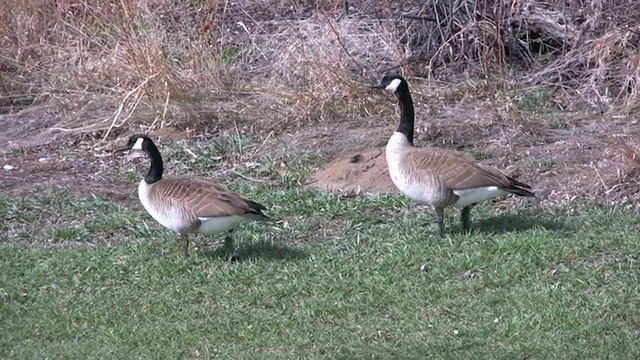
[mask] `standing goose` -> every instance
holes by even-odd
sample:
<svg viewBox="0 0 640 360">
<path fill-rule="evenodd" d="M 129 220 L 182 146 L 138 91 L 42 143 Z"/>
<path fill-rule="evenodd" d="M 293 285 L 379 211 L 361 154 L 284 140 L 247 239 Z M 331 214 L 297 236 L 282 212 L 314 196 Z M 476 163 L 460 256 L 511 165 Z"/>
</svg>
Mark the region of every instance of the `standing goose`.
<svg viewBox="0 0 640 360">
<path fill-rule="evenodd" d="M 173 178 L 162 178 L 163 172 L 163 163 L 161 155 L 156 146 L 150 138 L 144 135 L 132 135 L 125 147 L 114 151 L 121 152 L 132 150 L 142 151 L 150 157 L 151 165 L 148 172 L 139 185 L 138 190 L 139 198 L 143 206 L 150 215 L 163 226 L 180 234 L 185 258 L 189 258 L 188 249 L 189 243 L 188 234 L 195 233 L 210 235 L 223 232 L 227 232 L 225 239 L 225 247 L 231 254 L 230 260 L 236 258 L 237 254 L 231 234 L 233 227 L 246 220 L 261 221 L 271 220 L 262 211 L 266 209 L 263 205 L 247 199 L 240 195 L 226 189 L 218 183 L 201 177 L 193 176 Z"/>
<path fill-rule="evenodd" d="M 401 75 L 383 76 L 379 84 L 372 87 L 392 92 L 397 97 L 401 113 L 399 125 L 386 146 L 386 158 L 391 179 L 397 188 L 404 194 L 418 203 L 432 206 L 435 210 L 440 238 L 444 236 L 444 209 L 450 206 L 461 208 L 461 222 L 463 231 L 468 231 L 470 212 L 475 203 L 510 194 L 528 197 L 535 197 L 529 185 L 516 180 L 493 168 L 477 163 L 462 153 L 442 149 L 414 147 L 413 141 L 414 129 L 414 107 L 407 82 Z"/>
</svg>

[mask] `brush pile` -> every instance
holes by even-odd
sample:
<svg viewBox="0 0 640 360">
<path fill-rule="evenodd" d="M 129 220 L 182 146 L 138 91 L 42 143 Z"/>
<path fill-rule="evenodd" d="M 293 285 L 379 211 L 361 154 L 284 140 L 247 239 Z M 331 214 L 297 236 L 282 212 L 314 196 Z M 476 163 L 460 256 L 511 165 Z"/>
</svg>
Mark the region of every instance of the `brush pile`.
<svg viewBox="0 0 640 360">
<path fill-rule="evenodd" d="M 413 1 L 409 8 L 395 15 L 397 20 L 402 19 L 402 38 L 406 44 L 408 61 L 416 73 L 437 77 L 450 76 L 458 71 L 479 72 L 489 77 L 498 72 L 503 73 L 509 69 L 523 70 L 522 79 L 533 85 L 546 85 L 578 94 L 590 105 L 605 111 L 612 104 L 630 113 L 640 108 L 640 2 L 631 0 L 453 0 Z"/>
</svg>

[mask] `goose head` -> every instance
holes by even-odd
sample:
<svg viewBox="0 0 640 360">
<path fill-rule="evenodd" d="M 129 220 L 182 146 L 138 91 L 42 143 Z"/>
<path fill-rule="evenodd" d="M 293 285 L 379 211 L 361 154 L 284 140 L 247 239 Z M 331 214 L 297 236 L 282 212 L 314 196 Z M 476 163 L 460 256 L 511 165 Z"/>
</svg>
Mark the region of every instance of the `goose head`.
<svg viewBox="0 0 640 360">
<path fill-rule="evenodd" d="M 132 152 L 126 156 L 127 159 L 131 159 L 139 157 L 145 155 L 142 153 L 148 153 L 153 144 L 152 140 L 148 136 L 140 134 L 137 134 L 130 137 L 125 147 L 113 150 L 113 154 L 130 151 Z"/>
<path fill-rule="evenodd" d="M 408 92 L 408 84 L 406 80 L 402 76 L 398 75 L 385 75 L 378 84 L 371 87 L 377 89 L 383 89 L 392 93 L 397 94 L 401 92 Z"/>
<path fill-rule="evenodd" d="M 114 150 L 114 152 L 122 152 L 134 150 L 143 151 L 147 151 L 152 143 L 152 140 L 145 135 L 137 134 L 130 137 L 125 147 L 118 149 Z"/>
</svg>

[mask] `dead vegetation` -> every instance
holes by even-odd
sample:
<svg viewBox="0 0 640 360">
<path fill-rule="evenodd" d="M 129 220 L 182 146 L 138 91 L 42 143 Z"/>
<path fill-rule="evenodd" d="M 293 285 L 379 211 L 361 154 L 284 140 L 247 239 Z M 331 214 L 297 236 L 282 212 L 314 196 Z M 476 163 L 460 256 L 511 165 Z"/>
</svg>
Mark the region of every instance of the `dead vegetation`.
<svg viewBox="0 0 640 360">
<path fill-rule="evenodd" d="M 3 112 L 13 113 L 32 105 L 63 108 L 68 121 L 57 121 L 60 129 L 106 134 L 132 119 L 151 128 L 174 123 L 185 127 L 201 121 L 193 112 L 218 119 L 259 116 L 275 127 L 360 115 L 379 109 L 363 88 L 385 71 L 399 71 L 432 79 L 464 80 L 482 77 L 493 80 L 505 77 L 513 69 L 519 70 L 511 87 L 549 87 L 556 96 L 570 95 L 572 102 L 578 98 L 599 111 L 622 110 L 631 114 L 638 105 L 640 21 L 633 16 L 640 12 L 640 5 L 629 1 L 552 1 L 529 0 L 507 1 L 354 1 L 332 0 L 295 2 L 287 1 L 225 3 L 211 0 L 186 2 L 170 0 L 139 1 L 123 0 L 106 4 L 92 0 L 7 0 L 0 18 L 2 27 L 0 68 Z M 109 107 L 109 115 L 83 121 L 75 116 L 96 96 Z"/>
<path fill-rule="evenodd" d="M 606 156 L 612 167 L 602 167 L 603 176 L 586 176 L 590 159 L 580 160 L 581 171 L 559 173 L 580 184 L 580 189 L 567 189 L 567 193 L 586 189 L 575 175 L 592 181 L 591 193 L 626 196 L 637 190 L 637 165 L 629 149 L 639 149 L 633 117 L 640 108 L 640 2 L 624 0 L 518 0 L 500 1 L 478 0 L 347 1 L 341 0 L 293 1 L 284 0 L 223 2 L 212 0 L 181 1 L 161 0 L 102 2 L 95 0 L 4 0 L 0 22 L 0 142 L 39 145 L 70 138 L 113 139 L 133 131 L 154 132 L 168 127 L 209 136 L 221 130 L 237 127 L 274 136 L 304 131 L 365 116 L 393 116 L 395 109 L 389 99 L 369 92 L 367 87 L 386 72 L 402 72 L 410 79 L 420 118 L 432 117 L 422 139 L 439 146 L 455 148 L 472 144 L 497 156 L 509 156 L 517 150 L 548 157 L 553 149 L 579 149 L 574 145 L 588 137 L 594 149 L 588 156 Z M 604 135 L 625 137 L 625 143 L 601 141 Z M 340 172 L 344 183 L 352 182 L 338 168 L 328 172 Z M 550 114 L 543 121 L 536 113 Z M 550 128 L 556 133 L 549 141 Z M 368 170 L 371 164 L 358 163 Z"/>
<path fill-rule="evenodd" d="M 143 125 L 145 130 L 172 124 L 183 128 L 202 125 L 201 113 L 215 127 L 219 122 L 249 119 L 254 123 L 268 122 L 267 126 L 276 129 L 341 116 L 357 116 L 374 105 L 363 89 L 362 84 L 353 79 L 344 57 L 345 43 L 359 25 L 359 21 L 339 22 L 323 12 L 313 12 L 311 17 L 291 21 L 269 19 L 288 3 L 263 10 L 249 3 L 220 8 L 219 1 L 186 2 L 174 1 L 118 1 L 107 6 L 98 1 L 9 1 L 2 15 L 2 84 L 3 112 L 13 114 L 7 120 L 15 129 L 19 123 L 19 112 L 37 106 L 39 112 L 64 113 L 64 118 L 48 119 L 28 136 L 53 127 L 53 133 L 87 133 L 106 138 L 116 129 Z M 93 117 L 83 110 L 98 100 L 109 113 Z M 19 133 L 10 133 L 13 139 L 19 138 Z M 377 31 L 367 36 L 376 39 Z"/>
</svg>

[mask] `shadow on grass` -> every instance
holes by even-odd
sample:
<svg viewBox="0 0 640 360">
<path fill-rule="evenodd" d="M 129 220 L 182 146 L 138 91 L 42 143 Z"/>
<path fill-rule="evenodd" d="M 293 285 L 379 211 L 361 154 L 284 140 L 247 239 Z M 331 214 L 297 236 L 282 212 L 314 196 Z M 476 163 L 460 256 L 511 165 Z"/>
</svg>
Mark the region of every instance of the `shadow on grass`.
<svg viewBox="0 0 640 360">
<path fill-rule="evenodd" d="M 309 257 L 309 253 L 303 250 L 283 245 L 274 244 L 269 242 L 255 242 L 257 243 L 242 244 L 238 244 L 238 257 L 237 262 L 242 262 L 250 260 L 255 260 L 259 259 L 269 261 L 298 261 L 306 259 Z M 229 252 L 222 247 L 215 249 L 202 251 L 202 255 L 210 259 L 221 260 L 227 260 L 229 256 Z"/>
<path fill-rule="evenodd" d="M 472 217 L 470 226 L 471 230 L 486 233 L 498 233 L 521 232 L 536 228 L 563 233 L 571 231 L 573 224 L 567 224 L 565 219 L 555 217 L 552 213 L 540 211 L 522 211 L 517 213 L 487 217 L 479 216 Z"/>
</svg>

